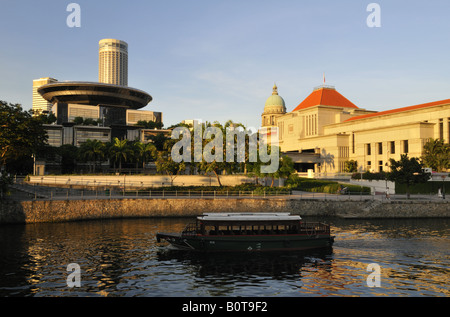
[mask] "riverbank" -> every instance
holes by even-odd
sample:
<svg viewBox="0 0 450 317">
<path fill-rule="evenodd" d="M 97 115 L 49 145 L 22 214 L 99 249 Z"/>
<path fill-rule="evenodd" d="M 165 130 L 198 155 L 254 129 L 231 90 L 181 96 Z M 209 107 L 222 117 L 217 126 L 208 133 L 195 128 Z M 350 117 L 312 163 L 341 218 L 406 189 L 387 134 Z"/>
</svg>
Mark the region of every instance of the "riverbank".
<svg viewBox="0 0 450 317">
<path fill-rule="evenodd" d="M 0 223 L 28 223 L 61 222 L 102 219 L 150 217 L 192 217 L 205 212 L 287 212 L 304 216 L 314 216 L 369 219 L 404 218 L 450 218 L 450 203 L 446 201 L 421 201 L 407 200 L 403 201 L 375 200 L 370 199 L 357 201 L 345 200 L 328 200 L 283 198 L 263 198 L 155 198 L 147 199 L 141 198 L 87 199 L 4 201 L 0 203 Z"/>
</svg>

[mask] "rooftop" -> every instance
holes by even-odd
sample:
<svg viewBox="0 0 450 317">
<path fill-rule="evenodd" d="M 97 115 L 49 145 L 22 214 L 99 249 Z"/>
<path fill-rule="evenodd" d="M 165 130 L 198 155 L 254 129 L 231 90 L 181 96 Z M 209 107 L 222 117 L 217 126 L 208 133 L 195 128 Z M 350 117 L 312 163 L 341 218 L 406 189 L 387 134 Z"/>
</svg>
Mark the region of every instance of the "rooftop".
<svg viewBox="0 0 450 317">
<path fill-rule="evenodd" d="M 71 81 L 66 81 L 62 82 L 57 82 L 41 86 L 38 89 L 39 94 L 41 94 L 43 98 L 52 103 L 56 102 L 77 104 L 90 105 L 105 105 L 123 107 L 133 109 L 139 109 L 146 106 L 152 99 L 149 94 L 141 90 L 124 86 L 94 82 Z"/>
<path fill-rule="evenodd" d="M 320 105 L 326 106 L 330 106 L 344 108 L 348 108 L 359 109 L 358 107 L 342 95 L 332 86 L 327 86 L 323 85 L 316 88 L 314 90 L 311 94 L 296 107 L 293 111 L 301 110 Z"/>
<path fill-rule="evenodd" d="M 384 111 L 368 114 L 363 115 L 350 118 L 345 121 L 346 122 L 363 119 L 377 117 L 385 115 L 395 114 L 409 111 L 427 108 L 435 106 L 450 104 L 450 99 L 446 99 L 446 100 L 437 101 L 428 103 L 411 106 L 394 109 L 390 110 Z"/>
</svg>

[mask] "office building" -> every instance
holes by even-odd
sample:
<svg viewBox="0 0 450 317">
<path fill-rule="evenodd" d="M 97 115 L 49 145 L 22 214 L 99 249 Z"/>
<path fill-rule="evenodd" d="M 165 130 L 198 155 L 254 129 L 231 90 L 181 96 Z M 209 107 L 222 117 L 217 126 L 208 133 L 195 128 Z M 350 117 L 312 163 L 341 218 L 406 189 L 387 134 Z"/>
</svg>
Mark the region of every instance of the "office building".
<svg viewBox="0 0 450 317">
<path fill-rule="evenodd" d="M 52 103 L 43 98 L 38 92 L 38 88 L 44 85 L 52 83 L 57 82 L 57 80 L 53 78 L 49 77 L 44 77 L 46 78 L 42 78 L 33 80 L 32 103 L 32 109 L 35 115 L 53 111 L 52 110 Z"/>
<path fill-rule="evenodd" d="M 104 83 L 124 86 L 128 86 L 128 45 L 126 42 L 114 39 L 103 39 L 99 41 L 99 82 Z"/>
</svg>

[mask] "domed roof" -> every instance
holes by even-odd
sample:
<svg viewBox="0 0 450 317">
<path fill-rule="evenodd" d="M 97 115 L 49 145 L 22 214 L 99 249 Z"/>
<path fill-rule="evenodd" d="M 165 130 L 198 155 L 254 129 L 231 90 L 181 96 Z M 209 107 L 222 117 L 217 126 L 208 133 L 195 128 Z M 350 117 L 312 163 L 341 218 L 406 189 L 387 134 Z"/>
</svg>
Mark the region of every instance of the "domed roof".
<svg viewBox="0 0 450 317">
<path fill-rule="evenodd" d="M 272 96 L 269 97 L 266 101 L 264 111 L 266 113 L 270 112 L 273 113 L 273 112 L 278 113 L 285 113 L 286 111 L 285 103 L 284 99 L 280 96 L 278 95 L 277 86 L 275 85 L 274 84 Z"/>
</svg>

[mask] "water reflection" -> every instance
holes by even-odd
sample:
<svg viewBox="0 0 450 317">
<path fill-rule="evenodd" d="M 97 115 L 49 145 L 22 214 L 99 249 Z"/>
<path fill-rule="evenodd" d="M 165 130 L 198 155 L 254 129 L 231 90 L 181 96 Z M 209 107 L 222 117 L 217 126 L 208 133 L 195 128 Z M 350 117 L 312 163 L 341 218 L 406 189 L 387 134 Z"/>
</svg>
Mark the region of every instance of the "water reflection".
<svg viewBox="0 0 450 317">
<path fill-rule="evenodd" d="M 336 237 L 333 248 L 290 253 L 278 253 L 202 254 L 171 250 L 156 241 L 155 236 L 158 231 L 180 232 L 191 219 L 175 218 L 171 219 L 131 219 L 17 226 L 0 226 L 0 296 L 339 296 L 450 296 L 448 287 L 450 283 L 449 228 L 447 219 L 429 220 L 378 220 L 305 219 L 309 221 L 329 221 Z M 365 282 L 368 274 L 366 270 L 368 263 L 378 263 L 382 268 L 380 288 L 369 288 Z M 81 266 L 81 288 L 69 288 L 66 283 L 67 267 L 72 262 Z"/>
<path fill-rule="evenodd" d="M 280 252 L 248 253 L 210 253 L 206 254 L 200 253 L 194 253 L 187 251 L 180 251 L 167 249 L 158 251 L 158 261 L 167 261 L 174 260 L 181 263 L 195 267 L 195 270 L 198 277 L 211 279 L 225 276 L 244 277 L 251 275 L 264 277 L 269 276 L 278 279 L 292 278 L 294 276 L 298 276 L 303 266 L 308 263 L 325 266 L 325 265 L 331 266 L 332 248 L 323 250 L 306 252 L 291 252 L 287 254 Z"/>
</svg>

